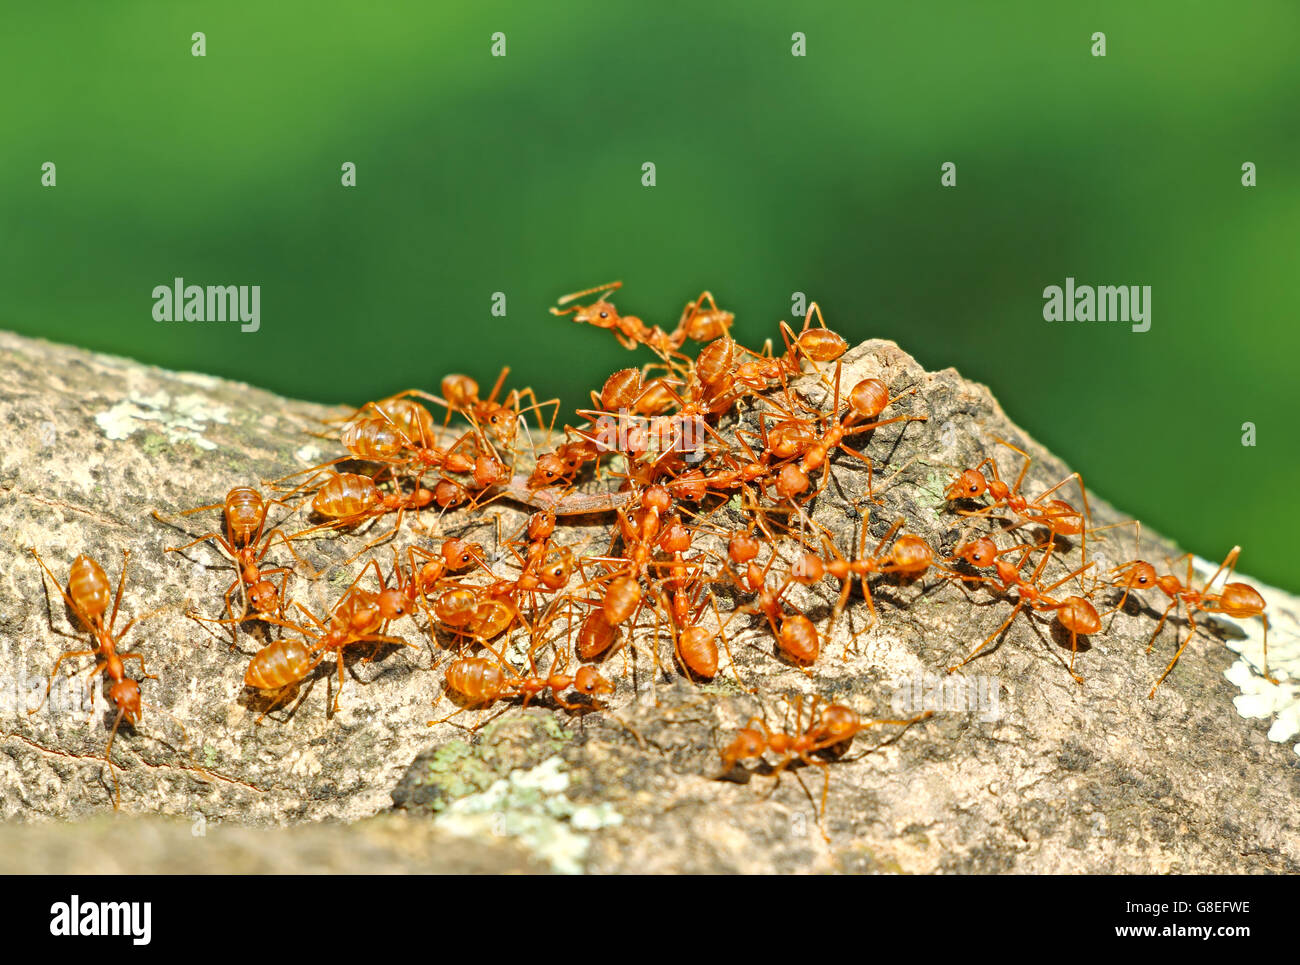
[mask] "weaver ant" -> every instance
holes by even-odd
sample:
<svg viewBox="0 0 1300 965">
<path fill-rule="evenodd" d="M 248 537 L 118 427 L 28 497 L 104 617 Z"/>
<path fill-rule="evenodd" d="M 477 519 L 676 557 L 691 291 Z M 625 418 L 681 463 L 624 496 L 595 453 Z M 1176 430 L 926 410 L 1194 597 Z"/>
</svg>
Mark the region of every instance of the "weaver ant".
<svg viewBox="0 0 1300 965">
<path fill-rule="evenodd" d="M 561 708 L 572 711 L 589 710 L 589 705 L 573 703 L 560 696 L 561 692 L 571 688 L 590 697 L 614 693 L 614 686 L 590 666 L 582 666 L 572 675 L 565 673 L 563 666 L 557 666 L 559 657 L 553 659 L 551 668 L 545 676 L 539 674 L 530 649 L 528 657 L 531 673 L 527 676 L 518 675 L 498 652 L 484 644 L 495 660 L 479 657 L 461 658 L 449 665 L 445 675 L 445 690 L 458 694 L 466 701 L 464 705 L 447 717 L 426 722 L 431 726 L 449 721 L 470 708 L 487 706 L 497 701 L 522 697 L 524 707 L 543 692 L 551 690 L 552 698 Z M 475 732 L 493 717 L 477 723 L 470 731 Z"/>
<path fill-rule="evenodd" d="M 961 668 L 1007 629 L 1025 606 L 1038 611 L 1054 611 L 1057 623 L 1071 636 L 1071 656 L 1068 672 L 1077 683 L 1082 684 L 1084 679 L 1074 671 L 1078 637 L 1097 633 L 1101 628 L 1101 619 L 1092 603 L 1083 596 L 1072 595 L 1058 602 L 1049 595 L 1055 588 L 1076 577 L 1095 565 L 1095 561 L 1086 563 L 1045 587 L 1038 582 L 1052 553 L 1053 543 L 1016 546 L 999 552 L 993 563 L 997 573 L 997 578 L 961 576 L 963 580 L 999 584 L 1004 595 L 1014 589 L 1017 595 L 1017 601 L 1007 619 L 960 663 L 947 668 L 950 674 Z M 1022 578 L 1020 571 L 1031 554 L 1041 548 L 1044 553 L 1029 579 Z M 1002 559 L 1004 555 L 1021 549 L 1025 551 L 1017 563 L 1011 564 Z"/>
<path fill-rule="evenodd" d="M 775 781 L 769 795 L 779 786 L 780 774 L 797 761 L 823 769 L 824 784 L 818 818 L 824 817 L 829 781 L 829 762 L 812 755 L 845 745 L 862 731 L 877 725 L 897 725 L 905 728 L 933 716 L 933 711 L 927 711 L 912 718 L 901 720 L 863 720 L 853 709 L 841 704 L 829 704 L 818 713 L 819 697 L 814 696 L 809 704 L 807 725 L 801 725 L 803 700 L 800 695 L 785 698 L 794 715 L 794 731 L 772 731 L 761 717 L 752 717 L 720 753 L 724 775 L 732 770 L 737 764 L 747 760 L 761 760 L 767 752 L 780 756 L 770 772 Z"/>
<path fill-rule="evenodd" d="M 134 727 L 142 718 L 141 696 L 139 682 L 126 676 L 124 666 L 126 660 L 138 659 L 143 679 L 158 679 L 147 672 L 142 654 L 135 652 L 119 653 L 117 647 L 125 636 L 141 620 L 153 614 L 149 613 L 132 618 L 119 632 L 115 628 L 123 592 L 129 551 L 123 550 L 122 568 L 108 623 L 103 622 L 110 600 L 110 584 L 102 567 L 88 555 L 79 554 L 70 569 L 67 591 L 63 588 L 35 548 L 29 550 L 71 610 L 92 634 L 95 645 L 90 649 L 64 652 L 56 659 L 41 703 L 27 714 L 35 714 L 45 705 L 60 665 L 65 659 L 86 656 L 96 657 L 97 661 L 90 673 L 92 678 L 103 672 L 110 681 L 109 696 L 117 711 L 104 754 L 114 786 L 114 810 L 120 807 L 120 788 L 111 759 L 111 750 L 116 732 L 123 718 Z"/>
<path fill-rule="evenodd" d="M 1267 659 L 1267 642 L 1268 620 L 1265 613 L 1266 601 L 1255 588 L 1245 582 L 1225 582 L 1220 592 L 1211 592 L 1211 588 L 1226 569 L 1229 578 L 1233 573 L 1242 547 L 1234 546 L 1214 573 L 1198 591 L 1193 585 L 1192 554 L 1184 554 L 1187 561 L 1187 574 L 1185 583 L 1171 573 L 1159 577 L 1151 564 L 1141 560 L 1131 561 L 1114 568 L 1121 578 L 1113 585 L 1124 586 L 1125 593 L 1115 610 L 1121 608 L 1130 591 L 1155 586 L 1170 599 L 1158 622 L 1146 652 L 1150 653 L 1171 611 L 1184 604 L 1187 608 L 1190 631 L 1149 693 L 1149 698 L 1153 698 L 1156 690 L 1169 674 L 1198 631 L 1194 613 L 1218 614 L 1243 619 L 1259 616 L 1263 625 L 1263 677 L 1273 685 L 1279 682 L 1269 673 Z M 1171 570 L 1177 561 L 1168 563 Z"/>
<path fill-rule="evenodd" d="M 250 487 L 233 487 L 223 503 L 206 505 L 183 511 L 180 515 L 187 515 L 219 507 L 223 509 L 227 535 L 211 532 L 202 535 L 179 547 L 167 547 L 166 552 L 178 552 L 211 539 L 234 564 L 238 573 L 224 594 L 226 620 L 214 620 L 194 614 L 190 616 L 202 621 L 237 625 L 251 618 L 284 617 L 284 588 L 293 569 L 286 567 L 263 568 L 262 563 L 277 535 L 298 562 L 307 565 L 292 547 L 291 541 L 280 528 L 285 520 L 268 530 L 264 529 L 270 505 L 283 505 L 295 513 L 297 508 L 280 499 L 265 500 L 257 490 Z M 243 593 L 243 612 L 237 617 L 234 611 L 232 597 L 237 589 Z M 282 574 L 280 586 L 276 586 L 270 576 Z M 166 522 L 155 510 L 153 516 L 161 522 Z"/>
</svg>

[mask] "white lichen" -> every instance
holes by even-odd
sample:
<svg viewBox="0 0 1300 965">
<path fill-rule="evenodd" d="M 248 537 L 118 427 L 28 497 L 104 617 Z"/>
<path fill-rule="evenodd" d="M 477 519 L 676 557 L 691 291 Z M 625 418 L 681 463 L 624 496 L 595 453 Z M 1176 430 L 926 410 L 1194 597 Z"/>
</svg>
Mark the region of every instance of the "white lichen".
<svg viewBox="0 0 1300 965">
<path fill-rule="evenodd" d="M 1265 614 L 1269 617 L 1268 646 L 1268 665 L 1270 673 L 1279 683 L 1273 684 L 1263 677 L 1264 625 L 1258 617 L 1237 620 L 1221 617 L 1244 632 L 1245 639 L 1227 639 L 1226 646 L 1241 657 L 1225 672 L 1225 677 L 1242 692 L 1233 702 L 1240 717 L 1251 719 L 1275 718 L 1267 734 L 1269 739 L 1278 743 L 1290 741 L 1300 733 L 1300 635 L 1297 631 L 1300 621 L 1290 597 L 1282 591 L 1242 576 L 1234 576 L 1232 580 L 1249 582 L 1266 600 Z M 1192 563 L 1201 580 L 1207 580 L 1219 569 L 1218 564 L 1196 557 Z M 1213 585 L 1220 590 L 1227 577 L 1221 574 Z M 1300 742 L 1293 749 L 1300 755 Z"/>
<path fill-rule="evenodd" d="M 484 791 L 456 800 L 434 819 L 440 827 L 459 836 L 477 838 L 492 835 L 516 838 L 536 856 L 550 863 L 556 873 L 581 874 L 590 842 L 589 837 L 577 831 L 590 831 L 622 823 L 622 816 L 606 803 L 595 806 L 576 807 L 563 793 L 569 786 L 570 780 L 560 757 L 552 757 L 532 769 L 512 771 L 508 777 L 497 781 Z"/>
<path fill-rule="evenodd" d="M 172 444 L 188 442 L 206 450 L 216 450 L 216 444 L 206 439 L 203 434 L 207 423 L 228 423 L 229 408 L 193 392 L 173 399 L 167 392 L 160 390 L 151 394 L 138 396 L 120 401 L 105 411 L 97 414 L 94 419 L 109 440 L 124 440 L 141 431 L 153 431 L 162 435 Z"/>
</svg>

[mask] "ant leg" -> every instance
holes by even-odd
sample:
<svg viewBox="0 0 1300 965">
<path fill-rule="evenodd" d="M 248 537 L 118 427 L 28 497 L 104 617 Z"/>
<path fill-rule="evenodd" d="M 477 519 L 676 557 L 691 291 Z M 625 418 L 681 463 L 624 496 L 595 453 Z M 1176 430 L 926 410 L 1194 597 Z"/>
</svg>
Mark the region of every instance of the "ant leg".
<svg viewBox="0 0 1300 965">
<path fill-rule="evenodd" d="M 1235 569 L 1236 561 L 1240 552 L 1240 546 L 1235 546 L 1206 583 L 1202 592 L 1208 591 L 1214 584 L 1222 572 L 1227 569 L 1229 579 Z M 1187 586 L 1191 587 L 1192 559 L 1191 554 L 1187 554 L 1188 564 L 1188 579 Z"/>
<path fill-rule="evenodd" d="M 947 673 L 952 673 L 959 669 L 971 660 L 993 640 L 1006 630 L 1023 607 L 1024 601 L 1019 599 L 1006 621 L 995 631 L 991 634 L 960 663 L 947 669 Z"/>
<path fill-rule="evenodd" d="M 194 545 L 210 540 L 214 541 L 232 556 L 236 556 L 236 550 L 223 535 L 213 532 L 209 532 L 190 541 L 178 547 L 166 547 L 164 552 L 180 552 Z M 155 510 L 155 517 L 162 521 L 157 515 Z"/>
<path fill-rule="evenodd" d="M 1267 643 L 1268 623 L 1267 616 L 1261 611 L 1259 615 L 1263 624 L 1264 631 L 1263 640 L 1263 675 L 1265 679 L 1274 684 L 1278 684 L 1280 682 L 1270 675 L 1268 669 L 1268 658 Z"/>
<path fill-rule="evenodd" d="M 255 726 L 260 725 L 267 715 L 268 715 L 281 704 L 296 690 L 297 682 L 280 688 L 276 691 L 276 695 L 270 706 L 261 714 L 255 722 Z"/>
<path fill-rule="evenodd" d="M 1011 488 L 1011 492 L 1016 493 L 1020 493 L 1023 480 L 1032 461 L 1032 457 L 1024 450 L 1000 437 L 996 437 L 995 442 L 1011 449 L 1024 457 L 1025 461 L 1015 483 Z"/>
<path fill-rule="evenodd" d="M 1171 610 L 1174 610 L 1180 602 L 1178 597 L 1175 598 L 1164 611 L 1158 623 L 1147 648 L 1146 653 L 1150 653 L 1154 647 L 1157 638 Z"/>
<path fill-rule="evenodd" d="M 1166 678 L 1179 660 L 1183 652 L 1196 634 L 1197 630 L 1194 621 L 1189 612 L 1189 616 L 1188 621 L 1191 626 L 1191 631 L 1186 639 L 1178 649 L 1173 658 L 1160 677 L 1153 686 L 1148 696 L 1150 700 L 1153 699 L 1155 691 Z"/>
<path fill-rule="evenodd" d="M 1077 655 L 1077 635 L 1076 631 L 1070 630 L 1071 640 L 1071 658 L 1068 671 L 1073 678 L 1080 684 L 1084 682 L 1082 677 L 1074 672 L 1075 659 Z"/>
<path fill-rule="evenodd" d="M 826 639 L 830 639 L 834 628 L 851 594 L 853 578 L 853 572 L 848 572 L 845 576 L 840 594 L 825 631 Z M 843 659 L 847 660 L 849 648 L 846 643 Z"/>
<path fill-rule="evenodd" d="M 725 628 L 740 610 L 733 610 L 725 622 L 721 618 L 716 602 L 716 598 L 710 590 L 710 604 L 719 623 L 719 634 L 729 661 L 730 668 L 739 685 L 748 693 L 758 693 L 758 687 L 750 688 L 746 686 L 737 669 L 735 659 L 729 646 L 729 642 L 725 632 Z"/>
<path fill-rule="evenodd" d="M 928 415 L 902 415 L 861 425 L 854 425 L 843 433 L 845 437 L 876 429 L 883 426 L 899 422 L 928 421 Z"/>
<path fill-rule="evenodd" d="M 52 684 L 60 665 L 64 659 L 90 655 L 96 655 L 99 651 L 95 649 L 76 651 L 68 651 L 59 656 L 50 675 L 45 693 L 41 701 L 36 708 L 27 711 L 28 716 L 39 712 L 48 699 L 52 688 Z"/>
<path fill-rule="evenodd" d="M 110 734 L 105 753 L 105 760 L 108 765 L 114 786 L 114 810 L 120 810 L 120 788 L 111 759 L 111 748 L 119 725 L 125 712 L 125 708 L 119 708 Z"/>
<path fill-rule="evenodd" d="M 32 547 L 30 551 L 36 559 L 41 568 L 54 584 L 68 607 L 88 628 L 92 623 L 86 617 L 80 607 L 76 604 L 46 565 L 36 549 Z M 52 615 L 50 625 L 53 629 Z"/>
<path fill-rule="evenodd" d="M 144 679 L 158 679 L 158 677 L 147 672 L 142 654 L 135 652 L 129 652 L 118 655 L 124 663 L 127 659 L 138 659 L 141 665 L 141 669 Z"/>
<path fill-rule="evenodd" d="M 233 609 L 232 597 L 235 591 L 243 586 L 242 572 L 228 587 L 223 595 L 223 599 L 225 604 L 225 611 L 229 619 L 234 622 L 236 619 Z M 244 612 L 246 615 L 249 610 L 246 591 L 244 597 Z M 195 616 L 198 619 L 205 619 L 200 617 Z"/>
<path fill-rule="evenodd" d="M 163 612 L 169 608 L 165 606 L 147 611 L 132 618 L 120 632 L 116 634 L 116 639 L 118 644 L 134 626 L 141 621 L 146 620 Z"/>
<path fill-rule="evenodd" d="M 339 703 L 343 687 L 345 683 L 345 666 L 342 649 L 337 652 L 336 661 L 339 677 L 339 689 L 335 694 L 332 706 L 333 714 L 339 714 Z"/>
</svg>

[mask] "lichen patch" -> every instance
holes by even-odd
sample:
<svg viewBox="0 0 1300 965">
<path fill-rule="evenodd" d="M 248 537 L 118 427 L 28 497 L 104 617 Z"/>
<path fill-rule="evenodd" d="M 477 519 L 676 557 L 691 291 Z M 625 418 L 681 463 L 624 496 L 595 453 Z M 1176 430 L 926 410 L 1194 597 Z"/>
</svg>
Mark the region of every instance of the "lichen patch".
<svg viewBox="0 0 1300 965">
<path fill-rule="evenodd" d="M 95 421 L 108 439 L 117 441 L 127 439 L 138 432 L 158 433 L 173 445 L 187 442 L 206 450 L 215 450 L 217 445 L 204 437 L 204 432 L 210 422 L 224 424 L 229 421 L 229 411 L 227 407 L 201 395 L 191 393 L 174 398 L 166 392 L 160 390 L 151 394 L 138 396 L 120 401 L 104 411 L 96 414 Z"/>
</svg>

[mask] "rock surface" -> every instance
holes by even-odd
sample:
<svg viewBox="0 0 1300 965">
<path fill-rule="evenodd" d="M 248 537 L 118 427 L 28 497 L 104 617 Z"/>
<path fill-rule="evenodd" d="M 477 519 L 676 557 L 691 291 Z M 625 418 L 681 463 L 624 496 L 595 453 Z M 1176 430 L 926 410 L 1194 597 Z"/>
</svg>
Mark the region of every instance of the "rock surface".
<svg viewBox="0 0 1300 965">
<path fill-rule="evenodd" d="M 117 870 L 166 870 L 183 853 L 201 870 L 653 871 L 1300 872 L 1300 761 L 1263 720 L 1244 720 L 1234 709 L 1227 638 L 1253 661 L 1251 625 L 1212 620 L 1158 692 L 1146 695 L 1176 646 L 1172 628 L 1145 654 L 1159 600 L 1132 601 L 1078 657 L 1083 687 L 1065 672 L 1070 645 L 1047 619 L 1019 617 L 999 643 L 951 677 L 943 673 L 1007 618 L 1011 605 L 989 592 L 938 580 L 872 583 L 880 619 L 843 659 L 848 633 L 868 626 L 860 593 L 809 676 L 777 660 L 760 618 L 737 614 L 728 627 L 740 674 L 761 696 L 746 695 L 726 671 L 707 687 L 656 677 L 642 654 L 627 675 L 617 655 L 601 669 L 618 685 L 607 712 L 573 716 L 543 707 L 511 708 L 472 738 L 453 724 L 425 725 L 452 710 L 441 696 L 445 653 L 408 620 L 393 631 L 421 646 L 347 655 L 340 712 L 329 712 L 340 681 L 331 656 L 290 704 L 256 723 L 267 702 L 241 682 L 262 630 L 231 632 L 186 618 L 186 609 L 217 617 L 234 568 L 210 543 L 165 553 L 219 524 L 219 512 L 174 514 L 337 456 L 320 420 L 346 414 L 240 385 L 0 333 L 0 810 L 5 870 L 89 871 L 86 855 L 118 854 Z M 1008 439 L 1033 454 L 1025 491 L 1039 493 L 1070 471 L 1010 422 L 987 391 L 949 370 L 928 374 L 892 343 L 871 341 L 844 357 L 844 386 L 870 375 L 918 392 L 897 405 L 930 421 L 889 425 L 857 441 L 876 461 L 869 548 L 901 514 L 908 530 L 951 553 L 965 522 L 944 506 L 943 489 L 953 471 L 996 453 L 1002 466 L 1019 466 L 995 440 Z M 100 560 L 114 583 L 129 548 L 124 617 L 150 613 L 126 638 L 158 679 L 144 682 L 144 720 L 119 732 L 112 751 L 122 792 L 118 815 L 103 754 L 112 713 L 98 683 L 93 711 L 71 682 L 30 717 L 58 653 L 88 644 L 27 548 L 35 547 L 62 581 L 78 552 Z M 906 729 L 871 728 L 832 766 L 825 820 L 818 820 L 821 769 L 793 768 L 776 784 L 760 768 L 720 779 L 718 749 L 754 715 L 780 724 L 792 694 L 850 703 L 866 717 L 898 717 L 933 708 L 936 682 L 945 701 L 935 717 Z M 294 576 L 290 596 L 321 615 L 351 581 L 359 564 L 339 565 L 392 522 L 364 534 L 320 534 L 301 550 L 322 577 Z M 843 456 L 812 514 L 844 550 L 856 548 L 867 477 L 863 463 Z M 501 500 L 487 514 L 429 514 L 403 525 L 394 546 L 464 533 L 485 544 L 522 526 L 527 510 Z M 1270 658 L 1297 641 L 1296 600 L 1270 590 Z M 1131 527 L 1088 544 L 1101 569 L 1132 556 Z M 790 599 L 822 626 L 839 585 L 831 579 Z M 608 520 L 588 516 L 561 526 L 565 542 L 600 541 Z M 1174 546 L 1143 530 L 1143 555 L 1157 562 L 1178 555 Z M 1295 696 L 1295 676 L 1267 695 L 1279 709 Z M 1090 495 L 1096 525 L 1125 518 Z M 83 656 L 59 670 L 84 683 L 92 661 Z M 824 388 L 809 376 L 801 387 L 814 403 Z"/>
</svg>

